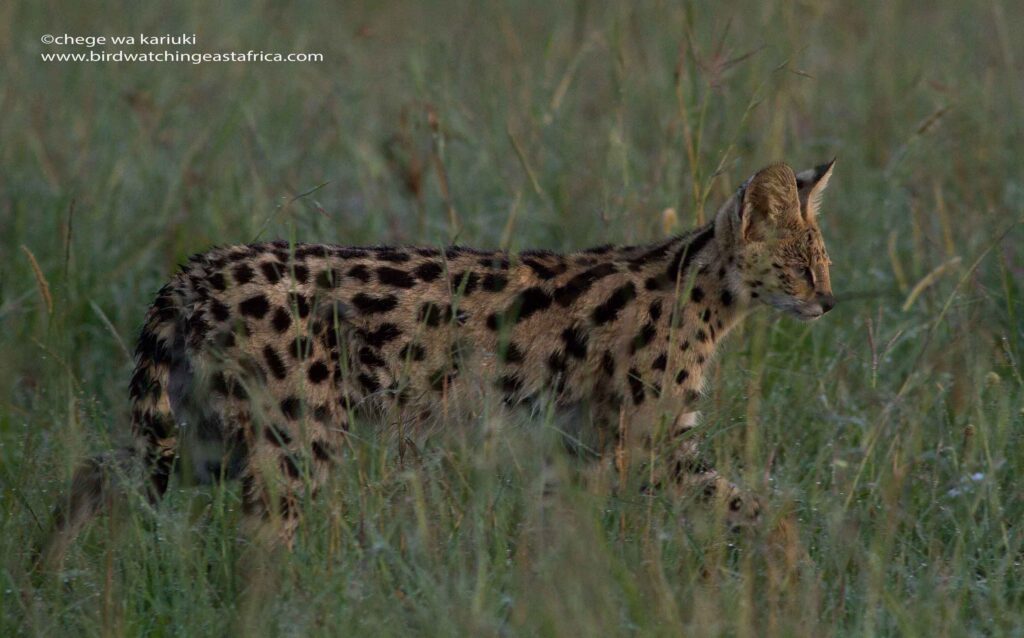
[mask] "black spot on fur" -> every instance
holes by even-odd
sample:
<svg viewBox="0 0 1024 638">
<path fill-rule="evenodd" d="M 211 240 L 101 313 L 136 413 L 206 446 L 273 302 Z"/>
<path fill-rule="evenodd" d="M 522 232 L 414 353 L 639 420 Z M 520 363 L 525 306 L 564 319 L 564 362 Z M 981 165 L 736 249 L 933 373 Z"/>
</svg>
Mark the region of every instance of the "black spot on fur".
<svg viewBox="0 0 1024 638">
<path fill-rule="evenodd" d="M 398 302 L 397 298 L 392 295 L 381 297 L 376 297 L 363 293 L 359 293 L 352 298 L 352 302 L 361 313 L 369 315 L 389 312 L 397 306 Z"/>
<path fill-rule="evenodd" d="M 479 259 L 478 262 L 484 268 L 507 270 L 510 266 L 510 260 L 506 257 L 499 257 L 496 256 L 492 257 L 487 257 Z"/>
<path fill-rule="evenodd" d="M 262 262 L 260 265 L 260 269 L 264 277 L 269 284 L 276 284 L 281 278 L 285 271 L 285 265 L 275 262 Z"/>
<path fill-rule="evenodd" d="M 374 330 L 367 332 L 361 332 L 360 335 L 368 345 L 378 348 L 400 336 L 402 333 L 396 324 L 390 323 L 383 323 Z"/>
<path fill-rule="evenodd" d="M 628 282 L 615 290 L 606 301 L 593 310 L 592 317 L 595 323 L 599 325 L 611 322 L 617 319 L 619 313 L 636 295 L 636 290 L 633 282 Z"/>
<path fill-rule="evenodd" d="M 211 286 L 218 291 L 224 291 L 226 288 L 226 282 L 224 277 L 222 273 L 218 272 L 211 275 L 208 279 Z"/>
<path fill-rule="evenodd" d="M 229 386 L 227 377 L 222 371 L 218 371 L 210 375 L 209 382 L 209 386 L 212 391 L 223 396 L 227 396 L 229 393 Z M 132 394 L 134 399 L 134 391 Z M 133 377 L 133 384 L 135 380 Z"/>
<path fill-rule="evenodd" d="M 378 280 L 381 284 L 405 289 L 412 288 L 416 283 L 415 279 L 406 272 L 392 267 L 383 266 L 376 269 Z"/>
<path fill-rule="evenodd" d="M 700 303 L 704 298 L 704 291 L 698 286 L 694 286 L 691 291 L 691 300 L 695 303 Z"/>
<path fill-rule="evenodd" d="M 352 259 L 363 258 L 367 256 L 367 251 L 363 249 L 338 247 L 333 250 L 333 254 L 338 257 L 344 259 Z"/>
<path fill-rule="evenodd" d="M 508 343 L 501 356 L 506 363 L 521 363 L 524 359 L 524 352 L 514 343 Z"/>
<path fill-rule="evenodd" d="M 657 246 L 638 256 L 628 260 L 630 270 L 635 272 L 641 270 L 645 265 L 651 261 L 660 259 L 666 255 L 673 245 L 674 241 L 670 241 Z"/>
<path fill-rule="evenodd" d="M 348 320 L 350 307 L 344 301 L 333 301 L 317 309 L 317 321 L 314 322 L 314 332 L 320 332 L 328 328 L 333 329 L 340 323 Z"/>
<path fill-rule="evenodd" d="M 280 463 L 281 470 L 293 479 L 301 479 L 301 471 L 293 458 L 287 454 L 281 456 Z M 280 512 L 282 517 L 289 518 L 292 516 L 292 502 L 283 495 L 280 500 Z"/>
<path fill-rule="evenodd" d="M 254 276 L 254 272 L 251 267 L 246 264 L 240 264 L 233 267 L 232 274 L 236 284 L 241 285 L 250 282 Z"/>
<path fill-rule="evenodd" d="M 468 296 L 475 291 L 479 281 L 479 277 L 476 273 L 470 272 L 462 272 L 453 276 L 451 282 L 452 290 L 457 294 L 461 291 L 461 295 Z"/>
<path fill-rule="evenodd" d="M 416 276 L 420 278 L 424 282 L 431 282 L 437 279 L 443 271 L 443 267 L 435 262 L 425 262 L 416 267 L 415 272 Z"/>
<path fill-rule="evenodd" d="M 215 320 L 223 322 L 226 321 L 230 318 L 230 310 L 228 306 L 218 300 L 212 300 L 210 306 L 211 313 Z"/>
<path fill-rule="evenodd" d="M 652 321 L 656 323 L 661 316 L 662 312 L 662 305 L 660 300 L 655 300 L 650 303 L 649 309 L 649 313 Z"/>
<path fill-rule="evenodd" d="M 493 330 L 497 330 L 501 324 L 508 323 L 513 320 L 518 322 L 526 319 L 536 313 L 547 309 L 552 304 L 552 297 L 539 287 L 532 287 L 522 291 L 500 316 L 495 312 L 487 317 L 487 327 Z"/>
<path fill-rule="evenodd" d="M 522 263 L 530 268 L 536 275 L 539 279 L 548 280 L 554 278 L 557 274 L 545 265 L 538 261 L 533 259 L 523 259 Z"/>
<path fill-rule="evenodd" d="M 420 305 L 417 316 L 418 321 L 425 324 L 430 327 L 438 327 L 441 323 L 443 319 L 446 323 L 451 317 L 451 306 L 443 307 L 433 302 L 426 302 Z"/>
<path fill-rule="evenodd" d="M 357 378 L 358 382 L 367 393 L 373 394 L 380 390 L 380 383 L 373 377 L 365 373 L 360 373 Z"/>
<path fill-rule="evenodd" d="M 315 283 L 317 287 L 324 289 L 332 289 L 340 286 L 342 277 L 341 273 L 336 269 L 328 269 L 319 272 L 315 278 Z"/>
<path fill-rule="evenodd" d="M 310 307 L 306 297 L 302 294 L 297 292 L 291 292 L 289 295 L 289 306 L 295 310 L 300 318 L 305 318 L 309 315 Z"/>
<path fill-rule="evenodd" d="M 281 358 L 273 347 L 269 344 L 264 347 L 263 352 L 264 358 L 271 373 L 276 379 L 283 380 L 287 375 L 287 369 Z"/>
<path fill-rule="evenodd" d="M 561 337 L 565 345 L 565 352 L 576 359 L 585 359 L 587 353 L 588 335 L 578 326 L 573 326 L 562 331 Z"/>
<path fill-rule="evenodd" d="M 321 462 L 328 462 L 331 458 L 331 454 L 325 443 L 319 440 L 314 440 L 311 446 L 314 458 Z M 323 419 L 317 419 L 322 422 L 326 422 L 327 418 Z"/>
<path fill-rule="evenodd" d="M 269 311 L 270 306 L 266 296 L 259 294 L 242 301 L 239 305 L 239 310 L 242 315 L 259 319 L 263 318 Z"/>
<path fill-rule="evenodd" d="M 290 315 L 285 308 L 279 306 L 276 310 L 272 319 L 272 324 L 276 332 L 283 333 L 291 326 L 292 320 Z"/>
<path fill-rule="evenodd" d="M 505 275 L 494 273 L 489 273 L 484 276 L 482 285 L 483 289 L 489 292 L 499 292 L 505 289 L 508 283 L 508 279 Z"/>
<path fill-rule="evenodd" d="M 326 380 L 329 375 L 329 370 L 326 364 L 322 361 L 316 361 L 310 365 L 306 375 L 311 383 L 318 384 Z"/>
<path fill-rule="evenodd" d="M 399 355 L 403 360 L 422 361 L 426 358 L 426 351 L 423 345 L 413 342 L 407 344 L 400 350 Z"/>
<path fill-rule="evenodd" d="M 635 352 L 649 345 L 656 335 L 656 329 L 655 325 L 651 323 L 648 323 L 643 326 L 641 330 L 634 338 L 631 345 L 631 352 Z"/>
<path fill-rule="evenodd" d="M 702 321 L 705 323 L 710 323 L 711 318 L 712 314 L 710 308 L 706 308 L 703 313 L 702 316 Z"/>
<path fill-rule="evenodd" d="M 329 326 L 324 323 L 325 329 L 319 333 L 321 342 L 326 350 L 336 359 L 340 357 L 339 342 L 339 330 L 333 324 Z"/>
<path fill-rule="evenodd" d="M 292 442 L 292 438 L 285 428 L 274 424 L 266 424 L 263 429 L 264 439 L 276 447 L 286 446 Z"/>
<path fill-rule="evenodd" d="M 302 400 L 294 396 L 289 396 L 282 400 L 279 405 L 281 411 L 284 416 L 289 419 L 292 420 L 298 419 L 301 415 L 303 408 Z"/>
<path fill-rule="evenodd" d="M 328 249 L 326 246 L 315 244 L 302 244 L 297 247 L 295 251 L 295 259 L 304 260 L 308 257 L 313 256 L 311 257 L 325 258 L 328 253 Z"/>
<path fill-rule="evenodd" d="M 712 224 L 700 231 L 675 253 L 666 270 L 665 275 L 671 282 L 675 282 L 679 275 L 687 272 L 690 264 L 697 255 L 714 237 L 714 228 Z"/>
<path fill-rule="evenodd" d="M 322 404 L 315 407 L 313 411 L 313 418 L 318 422 L 326 424 L 330 422 L 331 418 L 331 410 L 329 404 Z M 313 443 L 316 445 L 317 441 Z"/>
<path fill-rule="evenodd" d="M 675 380 L 677 384 L 683 384 L 689 377 L 689 372 L 685 369 L 680 369 L 676 376 Z"/>
<path fill-rule="evenodd" d="M 561 374 L 565 372 L 567 362 L 564 354 L 556 351 L 550 354 L 547 361 L 547 365 L 550 371 L 554 374 Z"/>
<path fill-rule="evenodd" d="M 532 287 L 522 291 L 517 298 L 515 305 L 517 310 L 516 317 L 516 321 L 521 321 L 526 319 L 536 313 L 546 309 L 550 306 L 552 300 L 550 296 L 539 287 Z"/>
<path fill-rule="evenodd" d="M 605 263 L 594 267 L 576 275 L 562 286 L 555 290 L 555 299 L 562 307 L 567 307 L 588 291 L 593 284 L 601 279 L 614 273 L 616 269 L 613 264 Z"/>
<path fill-rule="evenodd" d="M 664 371 L 667 366 L 667 353 L 661 352 L 652 363 L 652 370 Z"/>
<path fill-rule="evenodd" d="M 375 350 L 364 345 L 359 351 L 358 356 L 361 363 L 371 368 L 382 367 L 386 364 L 377 354 Z"/>
<path fill-rule="evenodd" d="M 634 368 L 630 368 L 628 375 L 628 381 L 634 405 L 639 406 L 645 401 L 645 391 L 643 382 L 638 371 Z"/>
<path fill-rule="evenodd" d="M 229 387 L 230 395 L 235 399 L 242 401 L 248 400 L 249 395 L 245 387 L 242 383 L 236 381 L 228 385 Z"/>
<path fill-rule="evenodd" d="M 307 282 L 309 278 L 309 269 L 305 265 L 299 264 L 293 264 L 291 269 L 293 274 L 294 280 L 298 283 L 302 284 Z"/>
<path fill-rule="evenodd" d="M 727 307 L 731 305 L 733 301 L 732 293 L 728 290 L 724 290 L 721 292 L 720 299 L 722 305 Z"/>
<path fill-rule="evenodd" d="M 401 263 L 408 262 L 411 258 L 409 254 L 401 252 L 389 247 L 384 247 L 377 249 L 377 258 L 383 261 L 394 263 Z"/>
<path fill-rule="evenodd" d="M 225 330 L 218 333 L 214 336 L 213 341 L 215 347 L 224 350 L 234 347 L 236 344 L 236 338 L 234 333 Z"/>
<path fill-rule="evenodd" d="M 550 296 L 540 288 L 536 287 L 532 287 L 521 292 L 517 299 L 517 321 L 521 321 L 526 319 L 536 313 L 546 309 L 550 306 L 552 300 Z"/>
<path fill-rule="evenodd" d="M 706 332 L 702 329 L 698 329 L 696 333 L 696 337 L 699 341 L 704 342 L 708 342 L 709 338 Z"/>
<path fill-rule="evenodd" d="M 613 355 L 606 350 L 602 355 L 601 365 L 604 372 L 609 376 L 614 376 L 615 370 L 615 363 Z"/>
<path fill-rule="evenodd" d="M 365 265 L 359 264 L 350 268 L 347 273 L 347 275 L 364 283 L 369 281 L 371 276 L 368 268 Z"/>
</svg>

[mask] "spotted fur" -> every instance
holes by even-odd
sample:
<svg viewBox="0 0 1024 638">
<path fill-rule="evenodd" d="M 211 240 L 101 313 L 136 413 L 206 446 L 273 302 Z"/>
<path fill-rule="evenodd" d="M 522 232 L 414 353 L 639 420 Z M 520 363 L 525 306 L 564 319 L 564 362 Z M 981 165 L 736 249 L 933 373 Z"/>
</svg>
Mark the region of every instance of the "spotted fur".
<svg viewBox="0 0 1024 638">
<path fill-rule="evenodd" d="M 454 408 L 469 412 L 490 399 L 510 409 L 544 400 L 567 413 L 585 413 L 606 442 L 619 443 L 623 431 L 649 444 L 659 422 L 669 423 L 667 476 L 679 484 L 721 494 L 736 515 L 756 516 L 756 508 L 698 458 L 692 437 L 683 436 L 696 422 L 694 411 L 708 363 L 721 340 L 757 303 L 769 304 L 802 319 L 814 319 L 833 307 L 827 257 L 815 216 L 832 168 L 831 163 L 797 175 L 784 163 L 770 166 L 752 176 L 706 226 L 647 246 L 599 246 L 573 253 L 484 251 L 461 247 L 354 247 L 276 242 L 220 248 L 192 257 L 157 295 L 140 335 L 130 387 L 135 458 L 142 459 L 154 498 L 165 492 L 173 467 L 180 466 L 200 480 L 237 476 L 243 481 L 245 510 L 251 522 L 282 521 L 281 533 L 288 543 L 299 515 L 298 499 L 307 486 L 320 487 L 333 464 L 340 462 L 352 415 L 364 413 L 384 424 L 429 427 Z M 99 502 L 94 464 L 71 499 L 82 512 Z M 216 449 L 213 455 L 185 451 Z"/>
</svg>

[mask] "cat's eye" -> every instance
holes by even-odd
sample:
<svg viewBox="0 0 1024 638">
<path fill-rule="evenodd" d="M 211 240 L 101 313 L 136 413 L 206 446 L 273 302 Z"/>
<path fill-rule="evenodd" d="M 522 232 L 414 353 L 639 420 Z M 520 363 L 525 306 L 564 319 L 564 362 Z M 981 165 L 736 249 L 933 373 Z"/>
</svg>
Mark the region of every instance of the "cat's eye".
<svg viewBox="0 0 1024 638">
<path fill-rule="evenodd" d="M 816 282 L 816 278 L 813 270 L 809 267 L 804 266 L 803 271 L 803 275 L 805 279 L 810 285 L 814 286 Z"/>
</svg>

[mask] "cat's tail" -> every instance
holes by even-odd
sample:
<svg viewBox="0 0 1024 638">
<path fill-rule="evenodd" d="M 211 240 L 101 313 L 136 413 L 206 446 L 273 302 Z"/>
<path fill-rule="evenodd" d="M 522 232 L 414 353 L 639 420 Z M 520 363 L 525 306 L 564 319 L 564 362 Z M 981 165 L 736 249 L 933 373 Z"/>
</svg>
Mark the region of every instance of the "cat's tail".
<svg viewBox="0 0 1024 638">
<path fill-rule="evenodd" d="M 69 546 L 93 518 L 109 511 L 114 504 L 141 486 L 150 502 L 157 502 L 166 491 L 172 469 L 178 455 L 178 430 L 171 403 L 170 388 L 173 369 L 186 365 L 183 334 L 185 330 L 180 295 L 173 282 L 161 290 L 149 311 L 135 352 L 135 368 L 130 385 L 132 446 L 94 456 L 77 468 L 73 475 L 70 491 L 57 506 L 51 534 L 38 553 L 38 566 L 58 570 Z"/>
</svg>

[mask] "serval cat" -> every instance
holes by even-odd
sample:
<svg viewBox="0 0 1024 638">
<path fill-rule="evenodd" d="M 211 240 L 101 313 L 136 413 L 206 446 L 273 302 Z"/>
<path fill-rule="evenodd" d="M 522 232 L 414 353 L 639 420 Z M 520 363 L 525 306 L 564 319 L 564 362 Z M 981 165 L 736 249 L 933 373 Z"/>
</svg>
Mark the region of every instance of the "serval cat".
<svg viewBox="0 0 1024 638">
<path fill-rule="evenodd" d="M 94 458 L 76 473 L 71 496 L 58 515 L 58 546 L 63 547 L 109 497 L 110 467 L 132 468 L 148 477 L 148 492 L 154 500 L 165 492 L 173 469 L 182 467 L 200 481 L 241 478 L 246 521 L 290 547 L 300 514 L 300 495 L 323 484 L 333 464 L 344 462 L 343 442 L 355 413 L 408 429 L 431 427 L 441 409 L 471 411 L 484 400 L 508 410 L 542 399 L 596 431 L 606 454 L 626 431 L 635 445 L 665 445 L 660 482 L 722 499 L 732 523 L 758 517 L 758 505 L 700 460 L 692 435 L 705 370 L 719 342 L 750 310 L 763 303 L 803 320 L 817 319 L 833 307 L 828 258 L 816 218 L 834 163 L 797 173 L 781 162 L 758 171 L 723 205 L 709 224 L 679 236 L 644 246 L 601 246 L 572 253 L 483 251 L 461 247 L 355 247 L 277 242 L 219 248 L 192 258 L 158 293 L 141 330 L 130 387 L 133 448 Z M 658 426 L 668 435 L 652 436 Z"/>
</svg>

